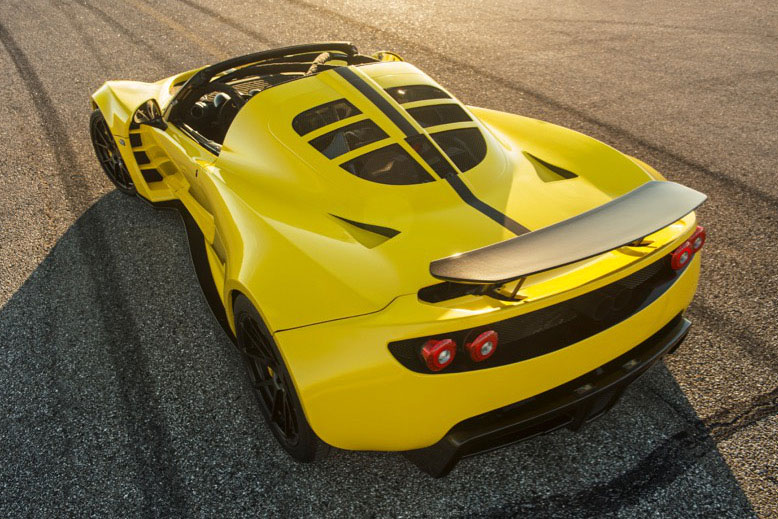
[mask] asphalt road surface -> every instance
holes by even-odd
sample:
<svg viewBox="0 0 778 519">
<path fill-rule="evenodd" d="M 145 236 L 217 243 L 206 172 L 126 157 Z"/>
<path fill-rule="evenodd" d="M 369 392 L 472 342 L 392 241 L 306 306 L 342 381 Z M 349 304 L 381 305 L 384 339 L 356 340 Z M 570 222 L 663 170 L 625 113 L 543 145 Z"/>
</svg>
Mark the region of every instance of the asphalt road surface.
<svg viewBox="0 0 778 519">
<path fill-rule="evenodd" d="M 3 80 L 0 130 L 0 516 L 248 516 L 556 516 L 778 517 L 778 261 L 778 8 L 773 0 L 711 3 L 702 1 L 609 2 L 511 1 L 245 1 L 165 0 L 154 5 L 148 0 L 4 0 L 0 5 L 0 68 Z M 391 48 L 418 65 L 468 103 L 541 118 L 585 132 L 650 163 L 666 175 L 707 193 L 711 198 L 699 213 L 709 232 L 699 293 L 689 311 L 694 329 L 680 350 L 637 382 L 612 412 L 577 433 L 561 431 L 462 462 L 446 479 L 431 480 L 398 454 L 339 452 L 318 465 L 296 465 L 276 445 L 261 418 L 238 358 L 205 303 L 191 265 L 183 224 L 176 213 L 157 210 L 113 190 L 94 159 L 88 136 L 89 94 L 108 79 L 154 80 L 233 55 L 312 40 L 352 40 L 365 52 Z"/>
</svg>

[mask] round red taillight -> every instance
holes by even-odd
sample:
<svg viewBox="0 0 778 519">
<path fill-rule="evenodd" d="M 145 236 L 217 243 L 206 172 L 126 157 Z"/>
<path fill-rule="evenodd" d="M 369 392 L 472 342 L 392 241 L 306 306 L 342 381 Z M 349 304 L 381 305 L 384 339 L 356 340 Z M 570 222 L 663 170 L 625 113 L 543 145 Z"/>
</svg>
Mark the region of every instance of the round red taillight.
<svg viewBox="0 0 778 519">
<path fill-rule="evenodd" d="M 480 362 L 492 356 L 495 352 L 497 348 L 499 338 L 497 332 L 493 330 L 489 330 L 478 335 L 473 341 L 466 344 L 466 348 L 470 355 L 471 359 L 475 362 Z"/>
<path fill-rule="evenodd" d="M 421 351 L 422 356 L 428 368 L 432 371 L 439 371 L 450 365 L 453 361 L 456 354 L 457 347 L 455 342 L 450 339 L 444 339 L 440 340 L 430 340 L 426 342 Z"/>
<path fill-rule="evenodd" d="M 675 270 L 679 270 L 686 266 L 691 260 L 694 254 L 691 244 L 688 240 L 671 254 L 671 267 Z"/>
<path fill-rule="evenodd" d="M 696 230 L 692 237 L 688 240 L 691 245 L 692 251 L 696 253 L 701 249 L 705 242 L 706 238 L 706 233 L 705 229 L 701 226 L 697 226 Z"/>
</svg>

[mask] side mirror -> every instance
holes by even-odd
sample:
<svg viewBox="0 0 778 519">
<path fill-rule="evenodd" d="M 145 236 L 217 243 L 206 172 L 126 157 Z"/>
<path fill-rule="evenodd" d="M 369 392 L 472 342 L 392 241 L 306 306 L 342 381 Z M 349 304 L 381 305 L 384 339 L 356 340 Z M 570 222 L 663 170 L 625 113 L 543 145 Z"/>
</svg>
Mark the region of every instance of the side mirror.
<svg viewBox="0 0 778 519">
<path fill-rule="evenodd" d="M 149 99 L 137 109 L 133 117 L 134 122 L 140 125 L 147 125 L 165 131 L 167 128 L 167 123 L 163 118 L 162 113 L 157 103 L 154 99 Z"/>
</svg>

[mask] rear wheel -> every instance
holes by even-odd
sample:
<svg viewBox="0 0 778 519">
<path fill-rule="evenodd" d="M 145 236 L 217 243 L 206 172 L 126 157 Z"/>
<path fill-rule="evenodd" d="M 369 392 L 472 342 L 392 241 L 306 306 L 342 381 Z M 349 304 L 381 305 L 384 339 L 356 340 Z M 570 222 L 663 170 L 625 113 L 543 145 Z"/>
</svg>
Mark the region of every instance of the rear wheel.
<svg viewBox="0 0 778 519">
<path fill-rule="evenodd" d="M 272 432 L 283 448 L 296 460 L 302 462 L 311 462 L 326 455 L 330 447 L 319 439 L 308 424 L 288 370 L 275 343 L 258 313 L 246 297 L 240 295 L 235 300 L 234 309 L 237 337 L 237 344 L 245 365 L 262 413 Z"/>
<path fill-rule="evenodd" d="M 97 157 L 104 171 L 108 177 L 118 189 L 124 193 L 130 195 L 136 194 L 136 189 L 114 139 L 102 114 L 99 110 L 95 110 L 92 114 L 90 120 L 90 133 L 94 149 Z"/>
</svg>

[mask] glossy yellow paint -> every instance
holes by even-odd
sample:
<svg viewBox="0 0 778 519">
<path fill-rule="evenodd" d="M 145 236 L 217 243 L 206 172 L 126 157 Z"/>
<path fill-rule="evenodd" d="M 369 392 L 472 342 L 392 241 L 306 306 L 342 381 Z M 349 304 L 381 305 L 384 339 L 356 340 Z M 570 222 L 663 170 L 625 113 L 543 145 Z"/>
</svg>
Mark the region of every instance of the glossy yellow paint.
<svg viewBox="0 0 778 519">
<path fill-rule="evenodd" d="M 552 353 L 521 362 L 489 369 L 451 374 L 426 375 L 409 371 L 391 356 L 385 344 L 394 340 L 447 332 L 486 324 L 560 301 L 566 297 L 556 296 L 536 305 L 518 306 L 510 310 L 470 311 L 439 308 L 421 303 L 413 296 L 400 297 L 381 313 L 276 333 L 276 338 L 288 365 L 294 366 L 293 377 L 308 419 L 316 433 L 325 441 L 339 448 L 361 450 L 408 450 L 432 445 L 443 437 L 453 425 L 465 419 L 524 399 L 562 384 L 598 367 L 632 348 L 653 334 L 687 307 L 696 289 L 699 273 L 700 258 L 698 254 L 675 284 L 660 298 L 639 313 L 595 336 Z M 575 288 L 565 296 L 581 293 L 602 283 Z"/>
<path fill-rule="evenodd" d="M 132 127 L 132 115 L 143 102 L 154 98 L 164 111 L 177 88 L 194 70 L 154 83 L 109 82 L 95 93 L 92 104 L 103 112 L 111 128 L 140 195 L 152 201 L 180 199 L 204 233 L 210 268 L 231 322 L 233 296 L 240 292 L 252 301 L 273 333 L 289 367 L 312 428 L 326 441 L 341 448 L 392 450 L 416 448 L 432 444 L 458 421 L 530 396 L 567 381 L 612 359 L 651 335 L 687 306 L 698 283 L 699 256 L 669 291 L 640 313 L 596 336 L 559 351 L 521 363 L 467 373 L 427 376 L 404 369 L 388 352 L 387 342 L 486 324 L 563 301 L 630 274 L 671 251 L 692 233 L 696 224 L 694 213 L 648 237 L 649 246 L 620 248 L 588 260 L 529 277 L 522 287 L 522 302 L 503 302 L 487 297 L 467 296 L 433 305 L 418 300 L 418 289 L 439 282 L 428 273 L 430 261 L 509 239 L 515 235 L 463 202 L 453 189 L 425 165 L 435 182 L 397 186 L 372 183 L 346 173 L 338 164 L 367 151 L 395 142 L 418 157 L 389 118 L 333 70 L 264 90 L 250 99 L 235 117 L 217 157 L 172 124 L 164 131 L 147 126 Z M 605 203 L 660 175 L 647 165 L 585 135 L 549 123 L 476 107 L 465 107 L 474 121 L 423 129 L 411 118 L 408 122 L 421 132 L 474 126 L 480 129 L 488 145 L 485 160 L 460 176 L 476 196 L 533 231 Z M 388 138 L 331 161 L 307 143 L 316 136 L 368 117 L 384 130 Z M 407 62 L 389 61 L 351 68 L 400 112 L 404 111 L 382 89 L 411 83 L 441 86 Z M 346 97 L 363 113 L 300 137 L 290 125 L 295 115 L 311 107 Z M 548 182 L 534 156 L 575 172 L 578 178 Z M 336 217 L 395 229 L 400 233 L 391 239 L 378 239 Z M 133 155 L 138 149 L 146 153 L 163 180 L 147 184 Z M 134 133 L 142 143 L 133 149 L 129 139 Z M 434 104 L 423 100 L 407 107 Z"/>
<path fill-rule="evenodd" d="M 92 96 L 92 109 L 99 109 L 105 118 L 111 131 L 115 138 L 120 152 L 140 196 L 152 202 L 160 202 L 177 198 L 165 184 L 151 185 L 145 182 L 130 145 L 130 134 L 134 132 L 144 136 L 144 146 L 153 145 L 155 128 L 141 127 L 131 131 L 132 118 L 138 108 L 150 99 L 154 99 L 162 109 L 165 109 L 175 93 L 175 85 L 180 85 L 200 69 L 194 69 L 151 83 L 128 81 L 109 81 L 102 85 Z M 176 172 L 168 168 L 167 173 L 171 175 Z M 167 158 L 161 153 L 159 159 Z"/>
</svg>

